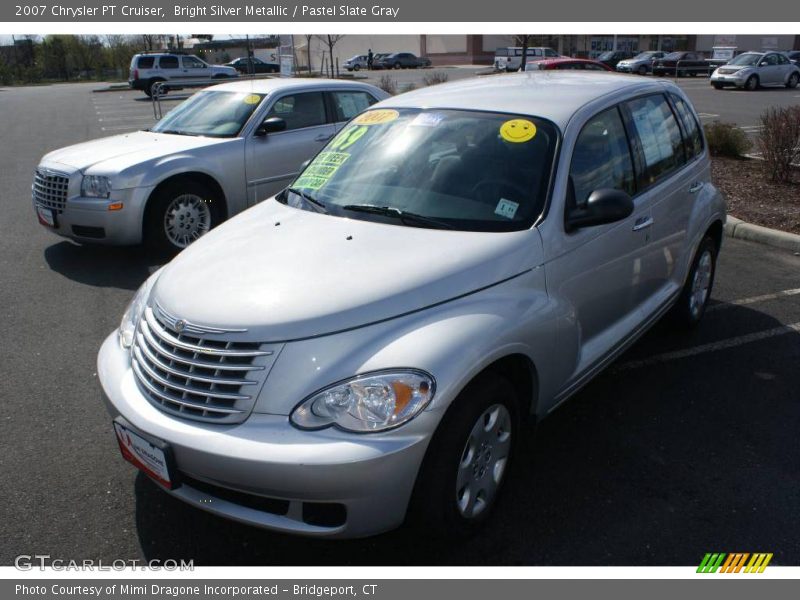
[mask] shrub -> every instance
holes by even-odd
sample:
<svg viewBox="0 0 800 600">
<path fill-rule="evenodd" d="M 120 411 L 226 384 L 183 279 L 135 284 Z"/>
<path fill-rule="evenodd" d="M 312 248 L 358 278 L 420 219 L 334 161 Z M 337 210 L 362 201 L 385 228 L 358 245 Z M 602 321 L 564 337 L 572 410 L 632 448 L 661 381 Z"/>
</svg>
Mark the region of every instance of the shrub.
<svg viewBox="0 0 800 600">
<path fill-rule="evenodd" d="M 14 81 L 14 75 L 12 69 L 7 66 L 3 64 L 0 64 L 0 85 L 7 86 L 13 85 Z"/>
<path fill-rule="evenodd" d="M 424 85 L 429 86 L 447 82 L 449 78 L 448 73 L 440 72 L 436 71 L 431 73 L 424 76 Z"/>
<path fill-rule="evenodd" d="M 397 94 L 397 84 L 396 80 L 389 75 L 385 74 L 381 76 L 379 81 L 378 86 L 383 90 L 391 95 Z"/>
<path fill-rule="evenodd" d="M 757 146 L 764 160 L 763 165 L 765 173 L 773 182 L 788 182 L 791 178 L 792 164 L 800 162 L 800 105 L 790 107 L 772 107 L 763 112 L 760 119 L 762 128 L 757 139 Z"/>
<path fill-rule="evenodd" d="M 715 156 L 724 156 L 737 158 L 743 156 L 750 148 L 752 144 L 750 140 L 744 132 L 734 124 L 719 122 L 713 122 L 704 126 L 709 152 Z"/>
</svg>

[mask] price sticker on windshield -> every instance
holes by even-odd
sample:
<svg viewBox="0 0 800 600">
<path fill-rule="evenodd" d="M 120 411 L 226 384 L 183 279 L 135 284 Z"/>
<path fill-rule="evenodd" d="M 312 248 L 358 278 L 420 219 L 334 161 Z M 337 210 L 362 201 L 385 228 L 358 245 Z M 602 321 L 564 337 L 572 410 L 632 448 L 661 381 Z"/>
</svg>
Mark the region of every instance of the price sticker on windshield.
<svg viewBox="0 0 800 600">
<path fill-rule="evenodd" d="M 392 109 L 378 109 L 363 113 L 354 119 L 353 123 L 361 125 L 381 125 L 396 120 L 399 116 L 399 112 Z"/>
</svg>

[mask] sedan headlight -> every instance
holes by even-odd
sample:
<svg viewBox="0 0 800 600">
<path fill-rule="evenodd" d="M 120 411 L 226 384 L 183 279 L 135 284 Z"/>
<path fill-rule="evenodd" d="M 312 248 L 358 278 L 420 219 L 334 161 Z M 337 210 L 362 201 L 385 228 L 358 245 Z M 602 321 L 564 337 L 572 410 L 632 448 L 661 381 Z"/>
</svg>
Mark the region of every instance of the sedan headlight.
<svg viewBox="0 0 800 600">
<path fill-rule="evenodd" d="M 108 198 L 111 191 L 111 184 L 110 180 L 107 176 L 95 175 L 87 175 L 83 177 L 81 188 L 81 195 L 87 197 L 93 197 Z"/>
<path fill-rule="evenodd" d="M 130 303 L 124 313 L 118 331 L 120 343 L 123 347 L 127 349 L 131 347 L 133 343 L 137 324 L 143 313 L 152 288 L 161 272 L 160 268 L 157 272 L 150 276 L 138 290 Z"/>
<path fill-rule="evenodd" d="M 319 429 L 331 426 L 354 432 L 379 432 L 396 427 L 411 420 L 429 404 L 435 392 L 435 382 L 432 376 L 422 371 L 409 368 L 361 375 L 330 386 L 313 394 L 298 405 L 291 414 L 291 422 L 301 429 Z"/>
</svg>

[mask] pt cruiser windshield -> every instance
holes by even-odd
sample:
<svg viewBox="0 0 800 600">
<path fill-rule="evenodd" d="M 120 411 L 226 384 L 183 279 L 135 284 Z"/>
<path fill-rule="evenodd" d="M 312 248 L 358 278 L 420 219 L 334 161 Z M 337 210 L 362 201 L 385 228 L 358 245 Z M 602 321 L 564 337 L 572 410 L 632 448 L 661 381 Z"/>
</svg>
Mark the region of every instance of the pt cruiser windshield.
<svg viewBox="0 0 800 600">
<path fill-rule="evenodd" d="M 290 205 L 324 211 L 337 216 L 384 221 L 410 226 L 433 227 L 474 231 L 513 231 L 529 228 L 543 211 L 548 189 L 557 137 L 557 130 L 550 122 L 532 117 L 459 110 L 379 109 L 363 113 L 342 130 L 310 164 L 279 200 Z"/>
<path fill-rule="evenodd" d="M 192 135 L 214 137 L 234 137 L 238 134 L 263 99 L 263 95 L 243 92 L 219 91 L 204 91 L 196 94 L 171 111 L 149 131 L 181 135 Z"/>
</svg>

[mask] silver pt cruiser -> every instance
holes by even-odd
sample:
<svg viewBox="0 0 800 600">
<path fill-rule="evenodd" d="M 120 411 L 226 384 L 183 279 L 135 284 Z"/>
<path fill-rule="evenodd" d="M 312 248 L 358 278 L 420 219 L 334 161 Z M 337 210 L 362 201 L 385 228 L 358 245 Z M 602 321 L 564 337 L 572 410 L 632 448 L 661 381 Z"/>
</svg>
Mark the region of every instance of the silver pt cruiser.
<svg viewBox="0 0 800 600">
<path fill-rule="evenodd" d="M 667 313 L 678 323 L 693 327 L 701 319 L 711 291 L 725 217 L 725 202 L 710 180 L 708 152 L 698 118 L 682 90 L 668 82 L 573 72 L 528 72 L 440 85 L 384 100 L 353 119 L 310 163 L 287 189 L 209 232 L 145 282 L 99 353 L 98 374 L 123 456 L 180 499 L 224 517 L 278 531 L 325 537 L 364 537 L 396 527 L 408 518 L 444 535 L 470 534 L 489 516 L 506 477 L 524 423 L 550 414 Z"/>
</svg>

